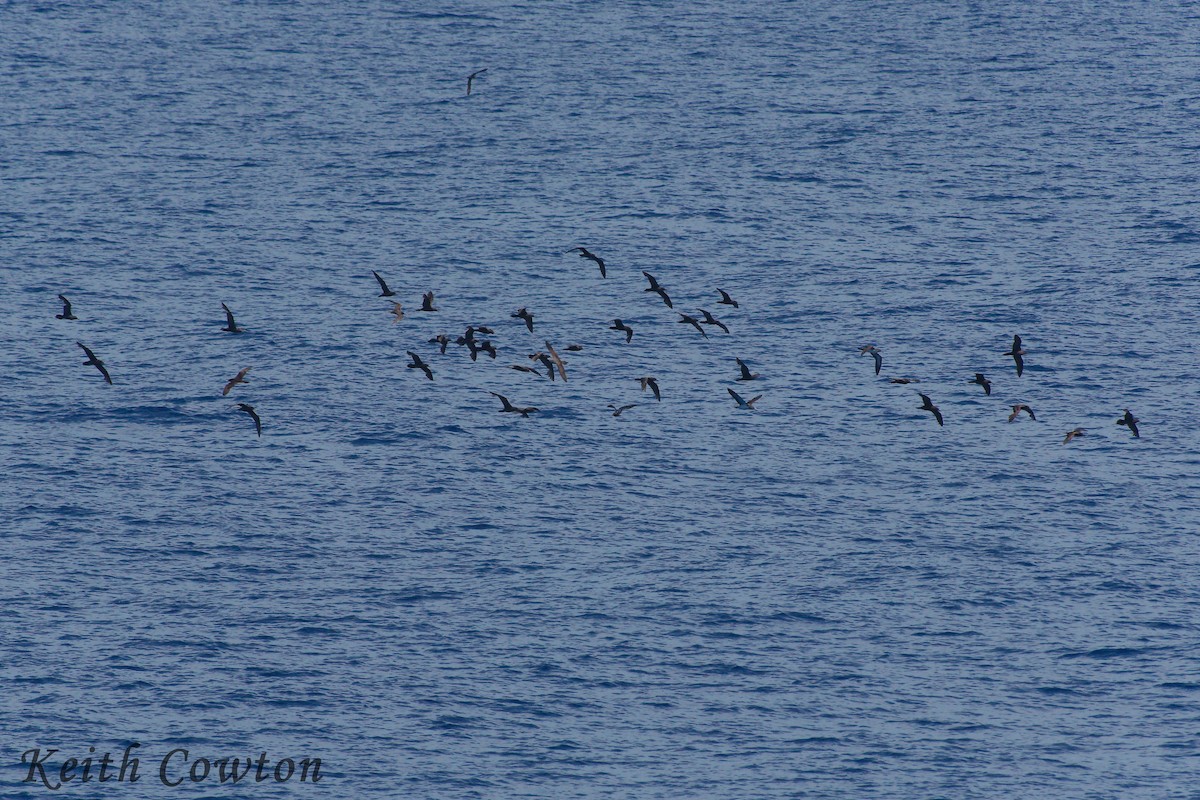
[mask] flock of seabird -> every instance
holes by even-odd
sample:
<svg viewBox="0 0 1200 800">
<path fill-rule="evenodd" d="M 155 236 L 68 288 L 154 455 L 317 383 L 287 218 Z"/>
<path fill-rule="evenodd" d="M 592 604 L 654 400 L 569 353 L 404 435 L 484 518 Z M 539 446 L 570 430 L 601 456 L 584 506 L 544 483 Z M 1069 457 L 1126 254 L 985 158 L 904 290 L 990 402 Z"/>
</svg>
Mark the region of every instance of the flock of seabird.
<svg viewBox="0 0 1200 800">
<path fill-rule="evenodd" d="M 1028 353 L 1023 349 L 1021 337 L 1015 334 L 1010 349 L 1001 354 L 1013 358 L 1017 378 L 1022 377 L 1024 370 L 1024 356 Z M 917 410 L 930 412 L 940 427 L 944 425 L 944 418 L 940 410 L 928 395 L 919 393 L 922 403 Z M 882 352 L 875 344 L 867 344 L 859 348 L 859 355 L 873 355 L 875 375 L 879 375 L 883 365 Z M 1016 421 L 1023 411 L 1033 421 L 1037 420 L 1034 411 L 1028 404 L 1019 403 L 1010 405 L 1011 410 L 1007 418 L 1010 423 Z M 1129 409 L 1124 409 L 1124 416 L 1115 423 L 1129 429 L 1134 438 L 1140 438 L 1137 420 Z M 978 385 L 983 388 L 985 396 L 992 396 L 992 382 L 982 373 L 975 373 L 974 378 L 966 382 L 972 385 Z M 1062 444 L 1067 444 L 1086 433 L 1086 429 L 1078 427 L 1066 433 Z M 919 380 L 910 378 L 892 378 L 889 382 L 897 384 L 919 383 Z"/>
<path fill-rule="evenodd" d="M 451 343 L 467 348 L 472 362 L 482 353 L 495 360 L 499 352 L 490 339 L 479 337 L 495 335 L 490 327 L 470 325 L 457 339 L 441 333 L 427 341 L 438 344 L 443 355 Z M 542 365 L 549 380 L 568 380 L 566 363 L 548 338 L 544 350 L 528 355 L 531 365 L 519 364 L 510 365 L 511 369 L 543 377 L 535 365 Z M 680 318 L 677 322 L 690 325 L 705 338 L 710 338 L 703 325 L 715 326 L 728 334 L 728 327 L 706 310 L 700 309 L 698 317 L 676 311 Z M 1010 349 L 1002 354 L 1013 359 L 1017 377 L 1023 376 L 1025 350 L 1019 335 L 1014 335 Z M 430 381 L 434 380 L 434 368 L 415 351 L 408 350 L 408 369 L 420 371 Z M 538 407 L 514 405 L 504 394 L 489 392 L 502 402 L 501 412 L 529 417 Z M 88 358 L 84 365 L 94 366 L 111 386 L 113 380 L 104 362 L 85 344 L 77 342 Z M 657 294 L 667 308 L 675 308 L 665 288 L 651 273 L 642 271 L 650 286 L 643 290 Z M 930 412 L 940 427 L 945 425 L 943 414 L 927 394 L 918 393 L 922 403 L 917 410 Z M 859 354 L 873 356 L 875 374 L 879 375 L 883 366 L 883 353 L 874 343 L 859 347 Z M 221 394 L 226 397 L 237 385 L 250 383 L 246 377 L 252 368 L 246 366 L 224 384 Z M 738 409 L 753 410 L 763 394 L 747 399 L 732 388 L 727 388 Z M 1134 438 L 1141 438 L 1137 420 L 1128 408 L 1116 424 L 1128 429 Z M 568 249 L 597 264 L 602 278 L 608 277 L 605 261 L 584 247 Z M 638 377 L 642 391 L 650 390 L 656 401 L 661 401 L 661 390 L 655 376 Z M 227 304 L 221 303 L 227 321 L 221 331 L 233 334 L 244 333 Z M 1022 412 L 1036 422 L 1035 412 L 1027 403 L 1010 404 L 1009 422 L 1016 421 Z M 521 321 L 529 333 L 535 332 L 534 316 L 526 306 L 509 315 Z M 748 382 L 761 378 L 740 358 L 735 358 L 739 373 L 736 382 Z M 262 432 L 261 419 L 253 405 L 238 402 L 237 410 L 252 417 L 258 437 Z M 54 316 L 57 320 L 70 321 L 78 319 L 68 298 L 59 294 L 63 312 Z M 981 386 L 986 397 L 992 395 L 993 383 L 981 372 L 966 383 Z M 632 341 L 634 331 L 619 318 L 608 329 L 624 333 L 626 344 Z M 371 271 L 381 290 L 379 297 L 391 298 L 396 296 L 379 272 Z M 433 292 L 425 292 L 419 311 L 436 314 Z M 636 403 L 607 405 L 615 418 L 636 407 Z M 719 303 L 738 309 L 740 305 L 724 290 L 718 288 Z M 1085 429 L 1077 427 L 1065 434 L 1064 445 L 1085 434 Z M 393 301 L 393 323 L 404 319 L 401 303 Z M 891 383 L 908 384 L 921 382 L 913 378 L 890 378 Z M 581 351 L 582 346 L 568 345 L 566 351 Z"/>
</svg>

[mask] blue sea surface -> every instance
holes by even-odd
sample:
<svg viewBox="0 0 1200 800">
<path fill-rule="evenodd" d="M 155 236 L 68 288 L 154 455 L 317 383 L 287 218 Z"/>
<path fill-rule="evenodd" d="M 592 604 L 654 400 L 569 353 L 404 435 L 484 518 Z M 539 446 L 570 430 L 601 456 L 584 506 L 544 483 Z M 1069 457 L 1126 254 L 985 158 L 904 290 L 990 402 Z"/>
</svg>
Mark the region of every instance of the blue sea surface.
<svg viewBox="0 0 1200 800">
<path fill-rule="evenodd" d="M 0 6 L 0 796 L 440 798 L 1200 798 L 1200 201 L 1200 8 L 1183 2 L 500 2 L 35 1 Z M 177 747 L 197 758 L 321 758 L 321 781 L 161 784 L 159 762 Z M 30 784 L 26 751 L 58 749 L 47 765 L 123 750 L 136 741 L 144 775 L 137 783 Z M 513 370 L 549 343 L 567 360 L 566 382 Z M 498 358 L 428 341 L 489 325 Z M 110 387 L 75 343 L 91 347 L 113 375 Z M 668 289 L 675 311 L 648 291 L 645 270 Z M 1026 352 L 1022 377 L 1006 354 L 1017 334 Z M 702 335 L 675 312 L 722 320 Z M 504 415 L 493 391 L 537 412 Z M 575 251 L 581 245 L 606 260 L 607 278 Z M 429 363 L 434 379 L 408 367 L 410 350 Z M 534 313 L 534 333 L 510 315 L 522 306 Z M 225 333 L 224 302 L 246 332 Z M 1142 436 L 1114 424 L 1128 407 Z M 63 293 L 79 319 L 58 321 Z M 760 378 L 739 383 L 738 357 Z M 254 405 L 262 436 L 236 403 Z M 220 391 L 245 366 L 249 383 Z M 638 383 L 656 376 L 661 403 Z M 759 401 L 739 410 L 728 389 Z M 917 392 L 941 408 L 940 428 Z M 373 270 L 397 293 L 382 299 Z"/>
</svg>

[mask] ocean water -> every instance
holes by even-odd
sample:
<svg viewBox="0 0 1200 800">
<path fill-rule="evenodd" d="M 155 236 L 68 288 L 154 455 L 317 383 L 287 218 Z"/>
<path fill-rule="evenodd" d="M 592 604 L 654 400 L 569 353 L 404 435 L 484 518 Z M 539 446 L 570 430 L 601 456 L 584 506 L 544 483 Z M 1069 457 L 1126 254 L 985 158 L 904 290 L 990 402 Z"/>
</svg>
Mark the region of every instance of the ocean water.
<svg viewBox="0 0 1200 800">
<path fill-rule="evenodd" d="M 1200 314 L 1200 14 L 1188 3 L 853 3 L 127 2 L 12 2 L 0 6 L 0 370 L 0 742 L 2 796 L 495 798 L 1200 798 L 1200 503 L 1196 327 Z M 321 782 L 160 783 L 158 764 L 177 747 L 197 758 L 321 758 Z M 51 789 L 27 778 L 26 750 L 56 748 L 47 768 L 138 743 L 142 780 Z M 666 286 L 678 311 L 710 310 L 730 328 L 703 337 L 645 289 L 644 269 Z M 496 360 L 427 342 L 470 325 L 495 328 Z M 550 341 L 567 360 L 568 382 L 511 371 Z M 371 271 L 385 276 L 406 314 L 394 324 Z M 1021 378 L 1005 354 L 1017 333 L 1027 353 Z M 113 386 L 83 360 L 78 340 L 106 362 Z M 605 258 L 609 277 L 572 252 L 579 245 Z M 1114 424 L 1127 407 L 1140 419 L 1141 438 Z M 494 391 L 538 412 L 503 415 Z M 406 366 L 410 349 L 431 364 L 434 381 Z M 884 356 L 880 376 L 857 348 L 871 342 Z M 944 428 L 919 407 L 921 391 L 942 409 Z M 262 438 L 235 403 L 252 403 L 262 418 Z M 247 366 L 249 382 L 222 396 L 223 383 Z M 644 375 L 659 379 L 661 403 L 638 387 Z M 223 333 L 225 302 L 246 333 Z M 534 312 L 534 333 L 510 316 L 520 306 Z M 994 383 L 991 397 L 967 382 L 979 371 Z M 632 343 L 608 327 L 617 317 L 635 328 Z M 740 411 L 726 389 L 762 399 Z M 762 377 L 739 384 L 736 357 Z M 67 295 L 78 320 L 55 320 Z M 1015 402 L 1038 416 L 1006 421 Z M 439 312 L 417 311 L 430 290 Z M 717 305 L 719 286 L 741 306 Z M 181 755 L 167 777 L 187 777 Z"/>
</svg>

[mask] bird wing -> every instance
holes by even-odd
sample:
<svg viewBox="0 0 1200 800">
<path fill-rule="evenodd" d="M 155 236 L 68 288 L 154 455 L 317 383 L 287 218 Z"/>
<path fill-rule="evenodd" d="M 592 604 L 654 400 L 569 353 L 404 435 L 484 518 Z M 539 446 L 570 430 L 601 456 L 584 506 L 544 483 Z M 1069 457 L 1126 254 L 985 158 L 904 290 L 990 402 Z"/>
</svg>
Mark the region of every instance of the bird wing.
<svg viewBox="0 0 1200 800">
<path fill-rule="evenodd" d="M 939 426 L 943 426 L 943 418 L 941 413 L 938 408 L 934 407 L 931 410 L 935 417 L 939 425 Z"/>
<path fill-rule="evenodd" d="M 1018 353 L 1014 352 L 1013 356 L 1015 363 L 1018 377 L 1022 376 L 1023 370 L 1023 360 L 1022 356 Z"/>
<path fill-rule="evenodd" d="M 875 363 L 875 373 L 876 375 L 880 374 L 881 369 L 882 365 L 882 358 L 881 354 L 877 351 L 871 351 L 871 355 L 873 356 Z"/>
<path fill-rule="evenodd" d="M 744 380 L 751 380 L 751 374 L 748 368 L 744 362 L 740 358 L 736 360 L 738 365 L 741 371 L 741 374 Z"/>
<path fill-rule="evenodd" d="M 564 364 L 557 352 L 548 339 L 545 343 L 550 355 L 554 362 L 563 381 L 567 383 L 567 375 Z"/>
<path fill-rule="evenodd" d="M 76 343 L 82 349 L 88 357 L 90 361 L 94 361 L 98 360 L 93 352 L 86 346 L 79 342 Z"/>
<path fill-rule="evenodd" d="M 746 401 L 735 391 L 731 388 L 727 387 L 727 391 L 736 402 L 741 406 L 747 405 Z"/>
</svg>

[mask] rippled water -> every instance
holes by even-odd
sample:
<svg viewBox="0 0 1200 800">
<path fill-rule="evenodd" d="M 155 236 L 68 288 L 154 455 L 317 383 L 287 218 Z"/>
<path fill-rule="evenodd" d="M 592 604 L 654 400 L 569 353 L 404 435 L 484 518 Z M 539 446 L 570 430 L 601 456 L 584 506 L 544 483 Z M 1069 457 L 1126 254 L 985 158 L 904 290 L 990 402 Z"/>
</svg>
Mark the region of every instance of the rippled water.
<svg viewBox="0 0 1200 800">
<path fill-rule="evenodd" d="M 1197 360 L 1199 17 L 1184 3 L 695 3 L 320 3 L 14 3 L 1 7 L 0 293 L 4 413 L 0 428 L 0 666 L 4 796 L 45 797 L 20 757 L 29 748 L 59 748 L 52 764 L 141 742 L 144 779 L 109 790 L 113 797 L 162 797 L 158 760 L 177 746 L 203 757 L 322 758 L 321 783 L 200 784 L 192 796 L 467 797 L 1195 797 L 1199 742 Z M 704 339 L 645 289 L 644 269 L 664 283 L 679 310 L 709 309 L 731 328 Z M 496 361 L 427 343 L 471 324 L 495 327 Z M 551 340 L 569 361 L 566 384 L 508 370 Z M 407 315 L 394 325 L 370 271 L 385 275 Z M 1029 352 L 1021 379 L 1005 354 L 1015 333 Z M 582 244 L 606 259 L 609 278 L 566 249 Z M 93 348 L 114 376 L 110 388 L 74 343 Z M 763 396 L 754 412 L 737 410 L 726 388 Z M 503 416 L 491 390 L 539 412 Z M 1127 407 L 1141 420 L 1141 439 L 1113 423 Z M 264 421 L 261 440 L 235 402 L 253 403 Z M 919 409 L 918 389 L 941 407 L 945 428 Z M 408 349 L 430 362 L 434 381 L 406 367 Z M 1038 418 L 1007 423 L 1009 404 L 1025 402 Z M 536 315 L 533 335 L 508 315 L 523 305 Z M 882 375 L 857 348 L 869 342 L 883 350 Z M 224 301 L 247 333 L 222 333 Z M 642 375 L 658 377 L 662 403 L 638 389 Z M 72 300 L 78 321 L 58 321 L 60 291 Z M 249 365 L 248 383 L 221 397 L 224 382 Z M 994 382 L 991 398 L 967 381 L 980 370 Z M 738 356 L 763 377 L 736 384 Z M 618 316 L 636 330 L 632 343 L 607 327 Z M 467 98 L 464 77 L 487 67 Z M 639 404 L 614 419 L 606 404 Z M 718 286 L 741 302 L 716 306 Z M 417 311 L 428 290 L 440 311 Z"/>
</svg>

